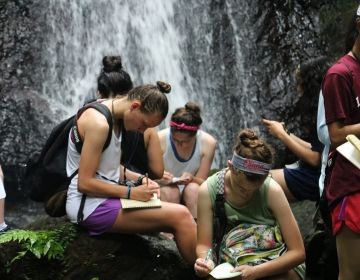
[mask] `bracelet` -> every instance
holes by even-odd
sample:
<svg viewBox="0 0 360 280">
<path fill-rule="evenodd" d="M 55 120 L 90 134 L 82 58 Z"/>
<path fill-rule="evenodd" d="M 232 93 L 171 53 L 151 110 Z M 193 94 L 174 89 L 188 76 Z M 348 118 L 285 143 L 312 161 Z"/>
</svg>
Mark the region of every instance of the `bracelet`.
<svg viewBox="0 0 360 280">
<path fill-rule="evenodd" d="M 130 187 L 128 184 L 127 189 L 126 199 L 130 199 L 131 189 L 131 185 Z"/>
</svg>

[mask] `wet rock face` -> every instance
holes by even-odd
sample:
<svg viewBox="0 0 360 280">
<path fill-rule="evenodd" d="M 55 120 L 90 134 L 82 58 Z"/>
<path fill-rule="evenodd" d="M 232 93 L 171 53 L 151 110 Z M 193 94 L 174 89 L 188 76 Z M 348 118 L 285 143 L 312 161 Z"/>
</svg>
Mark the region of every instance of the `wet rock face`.
<svg viewBox="0 0 360 280">
<path fill-rule="evenodd" d="M 282 145 L 267 134 L 260 122 L 262 116 L 288 123 L 295 134 L 308 137 L 310 132 L 304 124 L 309 122 L 309 117 L 300 117 L 303 113 L 297 103 L 300 97 L 296 94 L 294 71 L 300 62 L 323 53 L 319 36 L 320 26 L 319 8 L 322 3 L 314 1 L 198 1 L 195 7 L 188 7 L 184 13 L 185 17 L 177 17 L 180 26 L 187 28 L 189 35 L 186 39 L 187 63 L 192 75 L 198 83 L 194 87 L 194 91 L 202 94 L 201 98 L 205 105 L 204 109 L 205 119 L 222 126 L 214 126 L 212 132 L 219 139 L 226 140 L 224 154 L 230 154 L 234 137 L 240 128 L 249 127 L 256 127 L 274 145 L 279 154 L 277 165 L 282 165 L 285 161 L 289 161 Z M 187 8 L 183 2 L 180 6 Z"/>
</svg>

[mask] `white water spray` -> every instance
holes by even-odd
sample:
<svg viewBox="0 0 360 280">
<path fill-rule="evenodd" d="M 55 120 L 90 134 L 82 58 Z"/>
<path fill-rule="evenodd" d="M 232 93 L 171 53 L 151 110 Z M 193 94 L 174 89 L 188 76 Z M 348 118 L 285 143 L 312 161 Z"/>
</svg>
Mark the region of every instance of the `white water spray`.
<svg viewBox="0 0 360 280">
<path fill-rule="evenodd" d="M 173 5 L 175 0 L 162 1 L 158 0 L 135 1 L 131 0 L 99 0 L 95 1 L 89 0 L 76 1 L 66 0 L 50 0 L 46 19 L 51 31 L 45 43 L 46 47 L 44 58 L 47 68 L 43 85 L 43 95 L 69 114 L 73 114 L 84 102 L 89 97 L 94 97 L 96 93 L 96 79 L 101 70 L 103 55 L 121 55 L 124 68 L 131 76 L 135 85 L 146 83 L 154 83 L 158 80 L 168 81 L 172 86 L 172 91 L 169 97 L 170 107 L 168 112 L 173 112 L 176 107 L 183 106 L 188 98 L 185 90 L 191 87 L 191 80 L 182 60 L 182 55 L 180 47 L 181 38 L 174 24 L 174 14 Z"/>
</svg>

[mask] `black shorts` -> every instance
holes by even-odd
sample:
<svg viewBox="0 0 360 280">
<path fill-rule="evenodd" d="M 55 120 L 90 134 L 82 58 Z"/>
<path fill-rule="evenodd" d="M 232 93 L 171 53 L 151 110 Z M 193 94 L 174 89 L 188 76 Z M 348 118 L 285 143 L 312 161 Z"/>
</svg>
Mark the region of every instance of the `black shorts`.
<svg viewBox="0 0 360 280">
<path fill-rule="evenodd" d="M 289 190 L 297 200 L 301 201 L 302 200 L 308 200 L 317 201 L 320 199 L 319 184 L 320 170 L 305 168 L 301 166 L 293 169 L 284 168 L 284 175 L 287 186 Z"/>
</svg>

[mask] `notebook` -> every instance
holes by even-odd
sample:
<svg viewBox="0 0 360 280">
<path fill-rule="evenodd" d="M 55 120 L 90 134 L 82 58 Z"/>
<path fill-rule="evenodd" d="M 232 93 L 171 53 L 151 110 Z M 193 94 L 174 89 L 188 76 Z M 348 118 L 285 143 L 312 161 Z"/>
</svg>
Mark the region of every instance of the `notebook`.
<svg viewBox="0 0 360 280">
<path fill-rule="evenodd" d="M 210 273 L 211 276 L 216 279 L 226 279 L 235 277 L 241 275 L 241 272 L 231 272 L 232 268 L 233 270 L 234 268 L 231 264 L 226 262 L 227 263 L 223 263 L 215 267 Z"/>
<path fill-rule="evenodd" d="M 148 201 L 141 201 L 129 199 L 120 198 L 122 206 L 122 209 L 127 209 L 146 208 L 157 208 L 161 207 L 161 200 L 157 198 L 157 194 L 154 193 L 153 197 Z"/>
<path fill-rule="evenodd" d="M 336 148 L 339 153 L 341 154 L 353 164 L 358 168 L 360 169 L 360 140 L 354 135 L 348 135 L 346 138 L 348 141 L 341 145 Z"/>
</svg>

